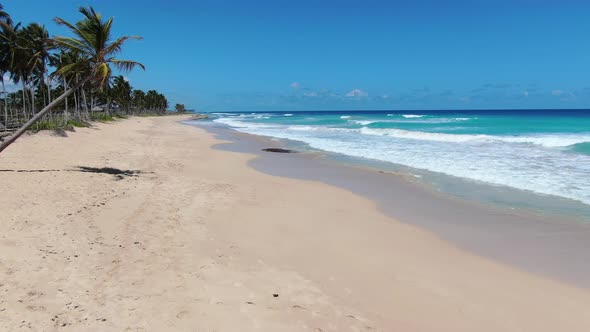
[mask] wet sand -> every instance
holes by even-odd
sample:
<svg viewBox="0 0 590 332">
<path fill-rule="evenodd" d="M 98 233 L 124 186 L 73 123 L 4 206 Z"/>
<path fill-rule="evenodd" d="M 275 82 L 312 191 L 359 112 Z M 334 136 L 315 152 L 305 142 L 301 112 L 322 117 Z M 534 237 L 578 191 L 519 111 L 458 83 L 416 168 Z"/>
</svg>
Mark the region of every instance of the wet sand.
<svg viewBox="0 0 590 332">
<path fill-rule="evenodd" d="M 322 182 L 342 188 L 377 202 L 380 210 L 397 220 L 427 229 L 458 246 L 482 256 L 489 257 L 522 269 L 584 288 L 590 288 L 590 220 L 567 216 L 543 215 L 530 211 L 476 203 L 438 192 L 408 175 L 394 174 L 367 167 L 345 164 L 332 160 L 322 153 L 276 154 L 262 152 L 263 148 L 272 147 L 292 148 L 282 141 L 238 132 L 221 126 L 201 126 L 218 137 L 233 142 L 214 146 L 218 149 L 258 155 L 248 164 L 256 169 L 268 174 Z"/>
</svg>

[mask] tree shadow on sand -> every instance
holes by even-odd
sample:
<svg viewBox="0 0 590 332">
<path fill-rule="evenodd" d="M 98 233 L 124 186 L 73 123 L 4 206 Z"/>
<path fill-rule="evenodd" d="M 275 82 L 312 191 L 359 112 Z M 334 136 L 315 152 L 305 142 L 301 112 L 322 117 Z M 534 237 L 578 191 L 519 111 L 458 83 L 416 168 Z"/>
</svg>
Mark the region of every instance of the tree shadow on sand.
<svg viewBox="0 0 590 332">
<path fill-rule="evenodd" d="M 137 176 L 142 173 L 140 170 L 122 170 L 117 168 L 109 167 L 104 167 L 100 168 L 83 166 L 77 166 L 79 172 L 107 174 L 115 176 L 119 180 L 123 179 L 126 177 L 133 177 Z"/>
<path fill-rule="evenodd" d="M 55 172 L 73 172 L 92 173 L 113 175 L 117 180 L 121 180 L 127 177 L 135 177 L 145 172 L 138 170 L 124 170 L 116 168 L 110 167 L 100 167 L 76 166 L 76 168 L 74 169 L 58 170 L 60 169 L 40 169 L 20 170 L 0 169 L 0 172 L 34 173 Z"/>
</svg>

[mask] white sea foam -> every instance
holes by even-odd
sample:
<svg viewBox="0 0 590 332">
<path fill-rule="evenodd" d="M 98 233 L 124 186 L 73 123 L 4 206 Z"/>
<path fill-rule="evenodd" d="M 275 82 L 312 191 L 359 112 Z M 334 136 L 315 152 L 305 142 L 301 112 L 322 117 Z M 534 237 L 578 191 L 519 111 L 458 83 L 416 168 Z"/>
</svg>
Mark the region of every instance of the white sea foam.
<svg viewBox="0 0 590 332">
<path fill-rule="evenodd" d="M 350 123 L 357 124 L 365 126 L 373 123 L 380 122 L 384 122 L 386 121 L 370 120 L 349 120 Z"/>
<path fill-rule="evenodd" d="M 491 136 L 481 135 L 469 135 L 433 133 L 414 131 L 410 131 L 398 129 L 382 128 L 384 129 L 370 128 L 361 128 L 360 131 L 363 134 L 368 135 L 387 136 L 406 139 L 423 140 L 446 142 L 463 142 L 488 139 Z"/>
<path fill-rule="evenodd" d="M 384 161 L 499 185 L 503 185 L 544 194 L 554 195 L 569 198 L 590 204 L 590 181 L 586 181 L 590 173 L 590 156 L 568 153 L 562 147 L 582 142 L 590 142 L 590 133 L 578 134 L 551 134 L 522 136 L 462 135 L 408 131 L 396 129 L 347 128 L 307 125 L 285 125 L 249 122 L 252 118 L 229 117 L 213 120 L 231 126 L 240 131 L 261 135 L 302 141 L 318 149 L 354 156 Z"/>
<path fill-rule="evenodd" d="M 343 128 L 326 126 L 317 126 L 295 125 L 290 125 L 292 126 L 281 127 L 285 130 L 301 131 L 324 132 L 336 132 L 349 133 L 358 132 L 358 129 Z"/>
<path fill-rule="evenodd" d="M 368 125 L 374 123 L 401 123 L 405 124 L 412 123 L 433 124 L 446 123 L 451 123 L 453 122 L 466 121 L 462 118 L 421 118 L 423 119 L 417 118 L 413 118 L 415 119 L 409 118 L 411 119 L 395 119 L 373 120 L 347 120 L 351 123 L 363 125 Z"/>
<path fill-rule="evenodd" d="M 405 118 L 420 118 L 426 116 L 424 115 L 408 114 L 403 114 L 401 115 Z"/>
<path fill-rule="evenodd" d="M 272 115 L 268 114 L 261 114 L 253 113 L 251 114 L 242 114 L 238 116 L 237 117 L 237 118 L 250 119 L 270 119 Z M 235 117 L 237 116 L 233 116 L 231 118 Z"/>
<path fill-rule="evenodd" d="M 282 114 L 286 117 L 294 116 L 293 115 L 293 114 L 288 113 L 286 114 Z"/>
<path fill-rule="evenodd" d="M 301 125 L 299 126 L 289 126 L 284 129 L 302 131 L 311 131 L 318 130 L 318 127 L 316 126 L 307 126 Z"/>
<path fill-rule="evenodd" d="M 240 120 L 239 117 L 227 117 L 225 118 L 221 118 L 213 120 L 213 122 L 221 123 L 229 126 L 233 128 L 246 129 L 254 130 L 259 129 L 276 128 L 276 125 L 245 122 Z"/>
<path fill-rule="evenodd" d="M 590 142 L 590 134 L 575 135 L 575 134 L 524 136 L 503 136 L 481 135 L 457 134 L 433 133 L 429 132 L 411 131 L 395 129 L 360 128 L 361 134 L 372 135 L 387 136 L 407 139 L 422 140 L 444 142 L 452 142 L 456 143 L 467 142 L 500 141 L 515 143 L 527 143 L 545 146 L 546 147 L 565 147 L 576 144 L 586 142 Z"/>
<path fill-rule="evenodd" d="M 340 116 L 340 119 L 348 119 L 352 116 L 345 115 L 347 116 Z"/>
</svg>

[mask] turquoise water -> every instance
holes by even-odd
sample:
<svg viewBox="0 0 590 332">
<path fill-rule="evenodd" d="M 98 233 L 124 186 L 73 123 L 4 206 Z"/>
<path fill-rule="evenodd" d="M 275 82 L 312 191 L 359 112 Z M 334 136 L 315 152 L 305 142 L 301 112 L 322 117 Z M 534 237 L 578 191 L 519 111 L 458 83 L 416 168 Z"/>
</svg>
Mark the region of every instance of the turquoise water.
<svg viewBox="0 0 590 332">
<path fill-rule="evenodd" d="M 261 113 L 215 113 L 215 122 L 222 123 L 243 132 L 304 142 L 317 149 L 435 172 L 494 185 L 505 186 L 545 195 L 551 195 L 590 204 L 590 110 L 537 110 L 533 111 L 410 111 L 402 112 L 384 111 Z"/>
</svg>

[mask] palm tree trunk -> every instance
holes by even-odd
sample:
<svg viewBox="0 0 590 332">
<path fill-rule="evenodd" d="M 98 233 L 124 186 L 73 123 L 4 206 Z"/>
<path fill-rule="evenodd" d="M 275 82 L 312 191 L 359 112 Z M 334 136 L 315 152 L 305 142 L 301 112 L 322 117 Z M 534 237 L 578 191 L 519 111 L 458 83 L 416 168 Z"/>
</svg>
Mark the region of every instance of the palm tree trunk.
<svg viewBox="0 0 590 332">
<path fill-rule="evenodd" d="M 78 92 L 76 91 L 74 94 L 75 112 L 77 119 L 80 120 L 81 118 L 79 110 L 78 96 Z"/>
<path fill-rule="evenodd" d="M 0 153 L 5 149 L 23 134 L 29 128 L 37 121 L 42 118 L 45 114 L 56 106 L 62 101 L 67 98 L 70 94 L 80 87 L 89 80 L 89 77 L 72 88 L 64 92 L 61 96 L 57 98 L 52 102 L 35 115 L 13 134 L 4 141 L 2 143 L 0 146 Z"/>
<path fill-rule="evenodd" d="M 67 126 L 68 118 L 68 111 L 69 113 L 68 106 L 68 98 L 66 98 L 65 101 L 64 119 L 64 121 Z M 67 90 L 67 82 L 65 77 L 64 76 L 63 81 L 64 91 Z"/>
<path fill-rule="evenodd" d="M 43 100 L 42 104 L 44 108 L 48 103 L 47 98 L 46 100 L 47 95 L 45 90 L 44 90 L 46 85 L 45 78 L 43 72 L 41 72 L 41 79 L 39 83 L 38 84 L 38 89 L 42 89 L 42 96 Z"/>
<path fill-rule="evenodd" d="M 83 86 L 81 89 L 82 93 L 84 108 L 86 115 L 86 120 L 90 120 L 90 115 L 88 111 L 88 104 L 86 99 L 86 95 Z"/>
<path fill-rule="evenodd" d="M 34 115 L 35 113 L 35 84 L 33 83 L 31 83 L 31 87 L 30 91 L 31 97 L 31 114 Z"/>
<path fill-rule="evenodd" d="M 31 104 L 30 102 L 31 110 L 31 116 L 33 116 L 36 114 L 35 111 L 35 86 L 34 82 L 31 82 L 31 85 L 29 90 L 28 88 L 31 98 Z M 37 128 L 38 130 L 38 127 Z"/>
<path fill-rule="evenodd" d="M 5 85 L 4 80 L 2 80 L 3 93 L 4 97 L 5 104 L 4 107 L 4 116 L 5 128 L 8 129 L 8 96 Z"/>
<path fill-rule="evenodd" d="M 49 77 L 47 82 L 46 82 L 48 93 L 48 103 L 52 102 L 51 101 L 51 77 Z"/>
<path fill-rule="evenodd" d="M 22 101 L 23 111 L 23 115 L 26 120 L 27 118 L 26 105 L 26 101 L 25 84 L 23 79 L 22 82 L 22 95 L 23 99 Z"/>
</svg>

